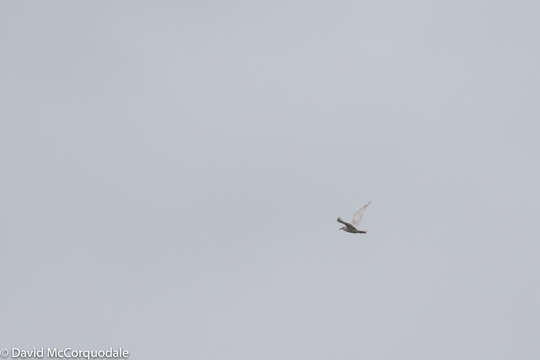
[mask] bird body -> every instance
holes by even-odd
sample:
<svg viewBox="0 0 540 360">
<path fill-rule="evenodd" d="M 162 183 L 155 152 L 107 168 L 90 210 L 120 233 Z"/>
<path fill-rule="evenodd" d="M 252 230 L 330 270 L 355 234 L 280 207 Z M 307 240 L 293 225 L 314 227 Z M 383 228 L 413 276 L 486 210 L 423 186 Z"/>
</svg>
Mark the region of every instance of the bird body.
<svg viewBox="0 0 540 360">
<path fill-rule="evenodd" d="M 368 233 L 365 231 L 359 230 L 354 226 L 351 224 L 344 221 L 340 218 L 337 218 L 337 221 L 345 225 L 344 227 L 340 228 L 342 230 L 346 232 L 353 233 Z"/>
<path fill-rule="evenodd" d="M 370 204 L 372 202 L 368 202 L 355 213 L 350 223 L 345 221 L 338 217 L 337 220 L 340 223 L 344 225 L 344 226 L 339 229 L 349 233 L 363 233 L 361 234 L 367 233 L 367 231 L 359 230 L 357 227 L 359 224 L 364 214 L 366 209 Z"/>
</svg>

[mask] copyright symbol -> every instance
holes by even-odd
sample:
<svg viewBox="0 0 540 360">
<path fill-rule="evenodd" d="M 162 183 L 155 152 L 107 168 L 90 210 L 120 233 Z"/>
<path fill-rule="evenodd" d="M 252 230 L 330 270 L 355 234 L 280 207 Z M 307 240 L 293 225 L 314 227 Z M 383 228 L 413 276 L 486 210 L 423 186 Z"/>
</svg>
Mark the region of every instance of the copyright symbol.
<svg viewBox="0 0 540 360">
<path fill-rule="evenodd" d="M 9 356 L 9 352 L 8 349 L 4 348 L 0 350 L 0 357 L 2 358 L 6 358 Z"/>
</svg>

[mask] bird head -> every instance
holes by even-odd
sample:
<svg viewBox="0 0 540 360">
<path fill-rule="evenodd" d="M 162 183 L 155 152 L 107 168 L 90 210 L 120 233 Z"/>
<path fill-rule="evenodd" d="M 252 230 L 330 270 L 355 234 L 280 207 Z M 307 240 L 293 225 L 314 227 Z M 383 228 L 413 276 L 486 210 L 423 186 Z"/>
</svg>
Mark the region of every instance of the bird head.
<svg viewBox="0 0 540 360">
<path fill-rule="evenodd" d="M 346 227 L 344 226 L 339 229 L 345 231 Z"/>
</svg>

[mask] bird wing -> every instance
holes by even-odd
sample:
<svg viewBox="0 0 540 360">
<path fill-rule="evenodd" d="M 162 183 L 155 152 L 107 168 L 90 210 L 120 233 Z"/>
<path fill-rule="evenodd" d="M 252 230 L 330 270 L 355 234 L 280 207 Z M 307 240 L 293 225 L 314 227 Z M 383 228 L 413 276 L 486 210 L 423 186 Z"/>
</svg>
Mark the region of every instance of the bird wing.
<svg viewBox="0 0 540 360">
<path fill-rule="evenodd" d="M 346 226 L 345 227 L 349 230 L 356 230 L 356 228 L 352 225 L 351 224 L 344 221 L 341 218 L 337 218 L 337 221 L 342 224 Z"/>
<path fill-rule="evenodd" d="M 354 214 L 352 219 L 351 222 L 354 226 L 358 226 L 365 212 L 367 207 L 370 205 L 371 201 L 369 202 L 363 206 Z"/>
<path fill-rule="evenodd" d="M 350 226 L 352 225 L 344 221 L 340 218 L 337 218 L 337 221 L 342 224 L 346 226 Z"/>
</svg>

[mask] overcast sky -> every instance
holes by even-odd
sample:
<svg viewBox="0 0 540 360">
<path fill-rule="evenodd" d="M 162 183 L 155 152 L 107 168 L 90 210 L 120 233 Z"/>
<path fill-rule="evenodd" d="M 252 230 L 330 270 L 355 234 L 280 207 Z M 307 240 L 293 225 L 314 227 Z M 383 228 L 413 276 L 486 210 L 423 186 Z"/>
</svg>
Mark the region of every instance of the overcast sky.
<svg viewBox="0 0 540 360">
<path fill-rule="evenodd" d="M 3 290 L 0 299 L 0 347 L 66 346 L 89 349 L 123 346 L 134 359 L 167 358 L 199 360 L 397 359 L 404 360 L 505 359 L 536 360 L 540 357 L 539 156 L 540 78 L 539 5 L 531 1 L 306 1 L 11 1 L 0 2 L 1 76 L 0 138 L 2 173 L 0 180 L 0 267 Z M 361 226 L 367 235 L 340 232 L 336 217 L 350 218 L 356 209 L 372 199 Z"/>
</svg>

